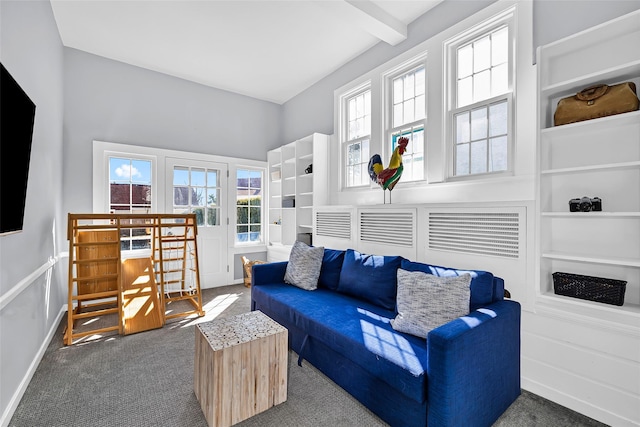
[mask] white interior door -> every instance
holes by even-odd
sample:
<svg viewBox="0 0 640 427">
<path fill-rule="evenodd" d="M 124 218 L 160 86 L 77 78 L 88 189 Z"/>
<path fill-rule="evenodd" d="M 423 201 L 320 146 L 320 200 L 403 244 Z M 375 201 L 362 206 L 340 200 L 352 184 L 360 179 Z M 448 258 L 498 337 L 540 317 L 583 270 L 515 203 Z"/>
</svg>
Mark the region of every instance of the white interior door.
<svg viewBox="0 0 640 427">
<path fill-rule="evenodd" d="M 198 230 L 198 259 L 201 288 L 209 288 L 229 284 L 228 257 L 228 227 L 226 199 L 227 191 L 227 178 L 228 164 L 220 163 L 174 158 L 166 158 L 166 180 L 167 202 L 166 211 L 174 214 L 196 213 Z"/>
</svg>

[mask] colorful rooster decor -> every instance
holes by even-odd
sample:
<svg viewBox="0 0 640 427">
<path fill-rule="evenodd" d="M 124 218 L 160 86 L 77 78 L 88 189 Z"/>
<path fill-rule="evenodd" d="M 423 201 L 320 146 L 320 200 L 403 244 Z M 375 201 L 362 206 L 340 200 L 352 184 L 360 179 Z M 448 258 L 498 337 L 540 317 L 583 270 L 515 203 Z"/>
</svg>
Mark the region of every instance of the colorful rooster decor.
<svg viewBox="0 0 640 427">
<path fill-rule="evenodd" d="M 389 166 L 385 169 L 383 167 L 380 155 L 374 154 L 371 158 L 368 165 L 368 169 L 371 180 L 382 187 L 384 203 L 386 203 L 386 198 L 384 195 L 384 190 L 389 190 L 390 197 L 389 199 L 391 204 L 391 192 L 400 179 L 403 172 L 402 156 L 405 152 L 409 141 L 405 136 L 398 139 L 396 148 L 394 150 L 389 162 Z"/>
</svg>

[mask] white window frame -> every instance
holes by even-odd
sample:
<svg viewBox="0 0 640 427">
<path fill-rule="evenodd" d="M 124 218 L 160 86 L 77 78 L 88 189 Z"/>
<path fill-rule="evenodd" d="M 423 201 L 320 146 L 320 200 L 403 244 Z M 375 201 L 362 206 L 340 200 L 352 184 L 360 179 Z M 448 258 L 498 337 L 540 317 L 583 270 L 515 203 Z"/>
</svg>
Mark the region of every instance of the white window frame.
<svg viewBox="0 0 640 427">
<path fill-rule="evenodd" d="M 446 102 L 445 123 L 447 147 L 447 180 L 465 180 L 483 178 L 487 176 L 509 176 L 514 174 L 515 128 L 515 120 L 516 114 L 514 101 L 516 84 L 516 45 L 517 31 L 515 23 L 516 6 L 514 5 L 490 19 L 476 25 L 446 41 L 444 47 L 446 70 L 445 74 L 448 97 Z M 462 112 L 469 112 L 498 103 L 507 101 L 507 166 L 505 170 L 455 175 L 457 150 L 455 117 Z M 457 49 L 503 27 L 508 27 L 508 87 L 505 93 L 490 97 L 461 107 L 457 107 Z"/>
<path fill-rule="evenodd" d="M 220 218 L 223 217 L 220 206 L 220 202 L 223 198 L 221 183 L 222 179 L 221 175 L 222 171 L 201 166 L 193 166 L 175 166 L 172 171 L 167 171 L 173 175 L 175 181 L 176 169 L 185 170 L 190 179 L 188 183 L 179 184 L 173 183 L 174 200 L 172 201 L 173 207 L 173 211 L 177 213 L 188 213 L 195 212 L 196 209 L 202 209 L 203 213 L 202 224 L 197 225 L 202 228 L 220 226 Z M 218 196 L 218 201 L 216 207 L 211 207 L 206 199 L 202 205 L 194 204 L 190 197 L 198 187 L 204 189 L 205 195 L 210 188 L 215 188 Z M 192 183 L 193 171 L 201 170 L 205 175 L 205 182 L 210 171 L 216 171 L 216 182 L 213 187 L 208 181 L 205 186 L 197 186 Z M 175 193 L 176 187 L 186 187 L 188 190 L 189 199 L 187 204 L 183 205 L 175 205 Z M 217 210 L 217 223 L 212 225 L 208 223 L 208 215 L 210 210 Z"/>
<path fill-rule="evenodd" d="M 467 201 L 482 200 L 495 197 L 496 191 L 505 199 L 519 198 L 529 190 L 527 180 L 534 172 L 535 166 L 530 160 L 535 154 L 535 120 L 530 119 L 536 115 L 535 67 L 532 63 L 533 53 L 533 3 L 516 0 L 498 0 L 490 5 L 412 47 L 386 62 L 364 73 L 334 91 L 334 127 L 336 134 L 330 149 L 331 181 L 332 201 L 336 204 L 373 204 L 379 199 L 371 193 L 379 191 L 379 187 L 372 182 L 369 187 L 355 188 L 344 188 L 341 181 L 344 175 L 342 144 L 344 97 L 366 82 L 370 84 L 372 95 L 372 124 L 370 146 L 371 155 L 377 153 L 388 159 L 390 153 L 387 148 L 386 121 L 388 116 L 385 98 L 386 85 L 384 77 L 391 74 L 422 55 L 426 56 L 426 87 L 427 93 L 425 144 L 425 180 L 404 182 L 394 189 L 394 200 L 402 203 L 429 202 L 436 200 L 451 200 L 448 192 L 440 193 L 438 185 L 448 183 L 462 184 L 459 191 Z M 518 67 L 518 74 L 512 73 L 511 90 L 511 115 L 507 125 L 509 134 L 508 171 L 451 177 L 450 172 L 453 168 L 452 141 L 453 134 L 450 110 L 452 96 L 448 74 L 451 67 L 446 63 L 451 55 L 447 55 L 447 45 L 468 36 L 484 26 L 508 15 L 513 15 L 513 27 L 509 34 L 514 47 L 510 51 L 510 68 Z"/>
<path fill-rule="evenodd" d="M 371 154 L 372 143 L 371 138 L 373 131 L 373 118 L 371 118 L 371 122 L 369 134 L 360 136 L 353 139 L 349 139 L 349 109 L 348 104 L 350 100 L 367 92 L 370 92 L 370 101 L 371 99 L 370 111 L 373 112 L 373 102 L 372 98 L 373 94 L 371 88 L 371 82 L 368 81 L 363 84 L 357 86 L 341 96 L 340 101 L 340 170 L 341 188 L 345 190 L 362 188 L 366 188 L 370 187 L 370 180 L 367 180 L 365 175 L 364 182 L 360 185 L 347 186 L 347 166 L 348 168 L 347 160 L 348 158 L 347 153 L 348 147 L 354 144 L 360 144 L 365 141 L 368 141 L 369 147 L 369 157 Z M 362 159 L 364 164 L 368 163 L 369 159 Z"/>
<path fill-rule="evenodd" d="M 422 177 L 418 178 L 410 177 L 405 172 L 401 178 L 402 182 L 409 182 L 418 183 L 426 181 L 427 172 L 426 151 L 426 141 L 428 113 L 427 114 L 428 82 L 427 75 L 428 71 L 427 62 L 427 52 L 425 51 L 417 57 L 410 60 L 391 70 L 383 75 L 385 97 L 384 120 L 385 125 L 384 138 L 383 142 L 386 162 L 390 159 L 393 151 L 393 135 L 398 134 L 407 129 L 414 129 L 422 127 L 423 131 L 422 151 L 423 163 Z M 416 120 L 394 127 L 393 122 L 394 114 L 393 109 L 394 107 L 393 84 L 394 79 L 416 70 L 422 66 L 424 69 L 425 80 L 424 83 L 425 93 L 424 118 Z M 412 138 L 410 138 L 408 154 L 403 155 L 404 160 L 413 155 Z"/>
<path fill-rule="evenodd" d="M 103 213 L 108 212 L 109 205 L 108 194 L 109 165 L 108 158 L 112 156 L 131 158 L 152 159 L 152 204 L 151 213 L 159 213 L 166 205 L 166 162 L 167 158 L 179 158 L 191 161 L 205 161 L 226 164 L 229 176 L 235 176 L 237 168 L 261 170 L 264 178 L 267 170 L 267 162 L 261 161 L 199 153 L 133 145 L 93 140 L 92 208 L 94 213 Z M 263 231 L 263 241 L 250 244 L 235 244 L 235 239 L 231 234 L 235 233 L 236 228 L 235 219 L 235 203 L 226 203 L 226 210 L 229 223 L 220 225 L 227 227 L 228 256 L 227 265 L 231 266 L 235 263 L 234 256 L 240 253 L 254 253 L 266 251 L 266 245 L 268 229 Z M 227 190 L 224 197 L 228 200 L 233 200 L 236 189 L 235 185 L 227 185 Z M 131 255 L 135 257 L 148 255 L 140 251 Z M 263 197 L 269 197 L 267 192 Z M 123 253 L 124 257 L 130 256 Z"/>
<path fill-rule="evenodd" d="M 239 166 L 235 169 L 235 183 L 233 187 L 236 193 L 236 197 L 233 203 L 235 211 L 234 220 L 234 244 L 237 246 L 245 246 L 264 245 L 266 241 L 265 205 L 267 200 L 266 193 L 265 170 L 260 168 Z M 238 188 L 237 184 L 238 176 L 239 171 L 256 172 L 260 173 L 261 179 L 261 187 L 260 222 L 259 221 L 260 229 L 260 239 L 257 241 L 239 241 L 237 238 L 238 232 L 238 228 L 241 224 L 237 224 L 237 192 Z M 250 234 L 251 225 L 256 225 L 256 222 L 251 222 L 251 218 L 250 213 L 251 205 L 248 205 L 249 213 L 249 232 Z M 250 185 L 248 188 L 251 189 Z"/>
<path fill-rule="evenodd" d="M 105 163 L 106 177 L 104 181 L 105 199 L 106 208 L 99 212 L 122 213 L 122 211 L 111 209 L 112 204 L 111 197 L 111 167 L 110 163 L 112 158 L 118 158 L 133 161 L 144 161 L 150 163 L 151 181 L 150 179 L 151 194 L 150 207 L 143 212 L 136 212 L 148 214 L 155 211 L 158 188 L 156 175 L 156 157 L 130 153 L 118 153 L 110 152 L 105 154 Z M 151 235 L 147 233 L 146 237 L 134 236 L 136 230 L 141 231 L 138 229 L 131 229 L 122 231 L 128 234 L 127 238 L 120 237 L 133 247 L 133 240 L 144 240 L 148 241 L 148 247 L 144 248 L 121 250 L 124 256 L 145 255 L 151 252 Z M 134 213 L 132 209 L 131 203 L 129 203 L 130 210 L 127 212 Z M 129 184 L 134 184 L 130 177 Z"/>
</svg>

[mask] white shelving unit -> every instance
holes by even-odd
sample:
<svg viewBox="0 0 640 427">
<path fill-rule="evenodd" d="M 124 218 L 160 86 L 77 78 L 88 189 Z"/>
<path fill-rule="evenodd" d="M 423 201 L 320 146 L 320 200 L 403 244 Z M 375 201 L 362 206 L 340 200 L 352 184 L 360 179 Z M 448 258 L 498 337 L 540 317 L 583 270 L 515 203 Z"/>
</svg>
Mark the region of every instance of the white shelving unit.
<svg viewBox="0 0 640 427">
<path fill-rule="evenodd" d="M 281 179 L 282 175 L 281 150 L 270 150 L 267 155 L 269 176 L 268 219 L 268 237 L 270 241 L 278 243 L 282 241 L 281 225 L 282 212 L 281 208 L 282 192 Z"/>
<path fill-rule="evenodd" d="M 592 85 L 602 83 L 612 85 L 632 80 L 640 89 L 640 49 L 629 49 L 623 46 L 638 46 L 640 42 L 640 13 L 633 13 L 540 48 L 537 61 L 539 94 L 538 105 L 538 169 L 539 301 L 558 307 L 570 313 L 585 313 L 585 307 L 592 317 L 617 323 L 622 327 L 637 325 L 640 318 L 640 111 L 627 113 L 560 126 L 553 126 L 553 114 L 559 100 Z M 627 281 L 624 306 L 618 306 L 555 295 L 552 274 L 558 271 Z M 569 200 L 585 196 L 602 198 L 602 212 L 569 212 Z"/>
<path fill-rule="evenodd" d="M 269 248 L 274 249 L 280 253 L 280 259 L 288 252 L 288 248 L 298 239 L 298 235 L 302 233 L 313 233 L 313 206 L 328 204 L 328 150 L 329 136 L 317 133 L 305 137 L 268 152 L 268 161 L 270 174 L 269 197 Z M 312 172 L 307 174 L 306 169 L 312 165 Z M 269 257 L 273 260 L 278 258 Z"/>
</svg>

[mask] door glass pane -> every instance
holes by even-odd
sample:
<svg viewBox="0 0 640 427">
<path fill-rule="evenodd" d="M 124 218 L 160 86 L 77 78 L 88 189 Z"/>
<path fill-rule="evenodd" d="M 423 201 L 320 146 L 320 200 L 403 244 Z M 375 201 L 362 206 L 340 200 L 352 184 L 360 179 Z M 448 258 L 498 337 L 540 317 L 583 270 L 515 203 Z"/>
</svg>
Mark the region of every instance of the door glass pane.
<svg viewBox="0 0 640 427">
<path fill-rule="evenodd" d="M 173 184 L 176 185 L 188 185 L 189 183 L 189 168 L 175 167 L 174 169 L 173 180 Z"/>
<path fill-rule="evenodd" d="M 191 205 L 196 206 L 204 206 L 206 202 L 205 193 L 205 189 L 200 187 L 193 187 L 191 193 L 192 198 L 191 203 Z"/>
<path fill-rule="evenodd" d="M 207 211 L 207 225 L 210 226 L 215 226 L 219 225 L 219 219 L 218 208 L 209 208 Z"/>
<path fill-rule="evenodd" d="M 190 213 L 194 213 L 196 216 L 196 222 L 197 226 L 204 226 L 205 210 L 205 208 L 193 208 Z"/>
<path fill-rule="evenodd" d="M 205 171 L 206 170 L 202 169 L 193 168 L 191 171 L 191 185 L 194 186 L 204 186 L 206 181 L 205 180 Z"/>
<path fill-rule="evenodd" d="M 173 193 L 173 212 L 177 214 L 192 213 L 196 213 L 197 226 L 215 226 L 219 225 L 219 214 L 218 210 L 220 203 L 219 171 L 214 169 L 198 168 L 193 168 L 181 166 L 175 166 L 173 172 L 173 182 L 174 186 Z"/>
<path fill-rule="evenodd" d="M 173 201 L 174 206 L 188 206 L 189 202 L 189 187 L 181 186 L 177 186 L 179 187 L 174 187 L 174 203 Z"/>
<path fill-rule="evenodd" d="M 207 191 L 207 204 L 210 208 L 211 207 L 217 206 L 218 202 L 218 189 L 216 188 L 208 188 Z"/>
</svg>

